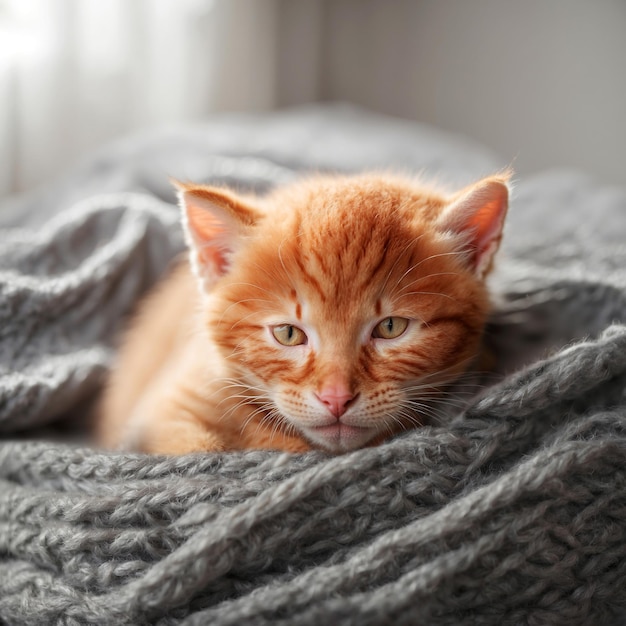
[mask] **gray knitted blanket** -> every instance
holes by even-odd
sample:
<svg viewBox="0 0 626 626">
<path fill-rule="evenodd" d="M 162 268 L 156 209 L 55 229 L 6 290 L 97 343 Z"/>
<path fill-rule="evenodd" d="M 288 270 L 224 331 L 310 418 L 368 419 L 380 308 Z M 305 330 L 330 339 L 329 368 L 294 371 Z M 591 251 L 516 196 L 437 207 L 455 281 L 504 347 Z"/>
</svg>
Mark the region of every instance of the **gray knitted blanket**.
<svg viewBox="0 0 626 626">
<path fill-rule="evenodd" d="M 554 173 L 518 182 L 494 285 L 499 301 L 488 331 L 501 375 L 446 427 L 424 427 L 376 447 L 334 458 L 319 452 L 296 455 L 259 451 L 166 458 L 98 451 L 79 435 L 111 361 L 116 334 L 134 303 L 181 249 L 181 237 L 167 177 L 230 183 L 259 190 L 299 175 L 302 170 L 394 168 L 440 173 L 452 183 L 466 182 L 505 165 L 482 148 L 432 130 L 341 107 L 323 107 L 262 116 L 224 116 L 198 127 L 138 136 L 105 149 L 48 190 L 0 204 L 0 554 L 0 624 L 311 624 L 536 624 L 620 624 L 626 613 L 626 224 L 626 191 L 601 189 L 580 176 Z"/>
</svg>

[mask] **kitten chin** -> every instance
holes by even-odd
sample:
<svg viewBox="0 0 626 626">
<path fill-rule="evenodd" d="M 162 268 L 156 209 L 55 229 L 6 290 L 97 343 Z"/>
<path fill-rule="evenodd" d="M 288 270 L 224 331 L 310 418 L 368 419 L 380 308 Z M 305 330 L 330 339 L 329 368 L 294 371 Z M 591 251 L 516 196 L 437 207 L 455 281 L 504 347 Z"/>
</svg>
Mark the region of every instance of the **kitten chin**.
<svg viewBox="0 0 626 626">
<path fill-rule="evenodd" d="M 265 448 L 300 452 L 314 447 L 337 453 L 377 444 L 401 431 L 443 421 L 443 416 L 461 407 L 464 381 L 480 356 L 482 335 L 489 310 L 489 298 L 485 282 L 500 242 L 507 207 L 509 173 L 486 178 L 453 194 L 405 178 L 376 174 L 347 177 L 316 177 L 274 190 L 265 197 L 244 197 L 228 189 L 177 183 L 189 257 L 146 299 L 126 334 L 102 404 L 98 424 L 100 441 L 107 446 L 132 446 L 148 452 L 169 453 Z"/>
</svg>

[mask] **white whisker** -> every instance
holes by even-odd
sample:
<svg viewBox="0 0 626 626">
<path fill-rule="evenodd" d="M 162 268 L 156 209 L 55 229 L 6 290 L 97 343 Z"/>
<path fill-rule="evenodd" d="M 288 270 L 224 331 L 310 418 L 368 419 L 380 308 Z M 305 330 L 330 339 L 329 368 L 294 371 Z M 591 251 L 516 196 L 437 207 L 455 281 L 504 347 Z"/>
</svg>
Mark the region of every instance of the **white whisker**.
<svg viewBox="0 0 626 626">
<path fill-rule="evenodd" d="M 428 261 L 438 258 L 448 256 L 462 256 L 462 253 L 454 251 L 452 252 L 440 253 L 432 255 L 421 260 L 408 268 L 398 280 L 395 286 L 397 287 L 404 278 L 410 273 Z"/>
<path fill-rule="evenodd" d="M 418 291 L 409 292 L 400 294 L 394 294 L 392 301 L 395 304 L 397 300 L 401 297 L 406 297 L 414 295 L 421 295 L 425 296 L 429 295 L 436 296 L 441 296 L 447 298 L 452 301 L 458 303 L 458 300 L 451 295 L 440 292 Z"/>
<path fill-rule="evenodd" d="M 417 239 L 409 241 L 402 251 L 397 257 L 387 275 L 383 284 L 379 290 L 378 297 L 383 293 L 387 285 L 389 279 L 393 273 L 399 262 L 404 256 L 409 248 L 413 247 L 424 235 L 420 235 Z"/>
</svg>

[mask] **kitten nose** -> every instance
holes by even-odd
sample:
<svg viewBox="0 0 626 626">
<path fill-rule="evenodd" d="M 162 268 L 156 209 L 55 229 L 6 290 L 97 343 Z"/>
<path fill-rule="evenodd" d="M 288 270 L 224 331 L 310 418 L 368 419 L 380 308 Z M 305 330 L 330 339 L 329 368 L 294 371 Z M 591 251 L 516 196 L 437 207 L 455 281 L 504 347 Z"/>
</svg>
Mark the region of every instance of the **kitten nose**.
<svg viewBox="0 0 626 626">
<path fill-rule="evenodd" d="M 318 393 L 315 394 L 321 403 L 325 405 L 334 417 L 339 418 L 345 413 L 358 394 L 351 393 L 346 387 L 340 386 L 329 386 L 324 388 Z"/>
</svg>

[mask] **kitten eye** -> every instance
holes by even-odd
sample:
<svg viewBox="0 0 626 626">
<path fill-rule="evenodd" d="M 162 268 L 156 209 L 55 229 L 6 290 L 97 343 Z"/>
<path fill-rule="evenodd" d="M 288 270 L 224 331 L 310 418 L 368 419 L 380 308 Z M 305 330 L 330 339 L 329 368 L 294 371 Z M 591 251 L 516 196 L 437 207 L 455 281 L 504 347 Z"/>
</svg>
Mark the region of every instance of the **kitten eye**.
<svg viewBox="0 0 626 626">
<path fill-rule="evenodd" d="M 372 333 L 372 338 L 392 339 L 396 338 L 403 334 L 407 327 L 409 322 L 408 319 L 400 317 L 388 317 L 377 324 Z"/>
<path fill-rule="evenodd" d="M 287 324 L 282 324 L 272 328 L 272 333 L 275 339 L 281 344 L 285 346 L 295 346 L 307 344 L 307 336 L 302 330 L 295 326 Z"/>
</svg>

